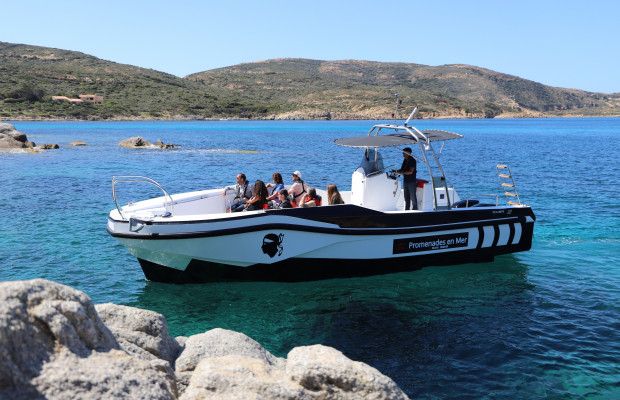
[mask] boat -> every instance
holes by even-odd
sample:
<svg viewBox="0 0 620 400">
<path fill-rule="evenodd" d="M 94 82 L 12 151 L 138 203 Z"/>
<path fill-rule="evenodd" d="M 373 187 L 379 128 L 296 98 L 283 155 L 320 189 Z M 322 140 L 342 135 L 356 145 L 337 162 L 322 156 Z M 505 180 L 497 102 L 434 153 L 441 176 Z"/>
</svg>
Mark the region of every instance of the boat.
<svg viewBox="0 0 620 400">
<path fill-rule="evenodd" d="M 252 280 L 257 281 L 300 281 L 363 276 L 415 270 L 423 267 L 493 261 L 496 256 L 530 250 L 532 242 L 535 216 L 530 206 L 521 203 L 508 165 L 498 165 L 498 174 L 508 202 L 500 204 L 500 194 L 460 197 L 453 185 L 449 185 L 439 160 L 445 141 L 461 139 L 462 135 L 448 131 L 418 129 L 408 124 L 416 110 L 404 123 L 375 124 L 365 135 L 335 140 L 335 144 L 360 150 L 361 161 L 352 173 L 351 190 L 340 192 L 346 204 L 286 209 L 264 209 L 246 212 L 228 213 L 233 193 L 223 196 L 220 188 L 170 195 L 156 180 L 143 176 L 113 176 L 112 191 L 116 206 L 108 215 L 107 232 L 121 243 L 137 260 L 149 281 L 178 283 Z M 405 210 L 400 179 L 391 166 L 385 168 L 381 152 L 390 149 L 400 152 L 404 146 L 414 147 L 419 171 L 425 166 L 429 175 L 429 181 L 419 179 L 417 186 L 418 210 Z M 160 188 L 163 196 L 122 206 L 117 202 L 116 185 L 122 182 L 145 182 Z M 442 143 L 439 153 L 433 149 Z M 325 198 L 325 190 L 316 189 Z"/>
</svg>

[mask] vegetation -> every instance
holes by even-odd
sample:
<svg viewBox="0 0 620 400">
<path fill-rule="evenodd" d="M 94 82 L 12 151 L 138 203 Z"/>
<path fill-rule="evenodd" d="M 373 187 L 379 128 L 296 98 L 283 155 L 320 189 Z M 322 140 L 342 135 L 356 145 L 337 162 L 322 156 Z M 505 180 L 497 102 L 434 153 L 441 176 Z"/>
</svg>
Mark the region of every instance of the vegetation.
<svg viewBox="0 0 620 400">
<path fill-rule="evenodd" d="M 490 118 L 500 116 L 613 115 L 620 115 L 620 94 L 604 94 L 551 87 L 512 76 L 468 65 L 447 65 L 436 67 L 415 64 L 356 61 L 325 61 L 298 59 L 281 59 L 239 65 L 197 73 L 183 78 L 152 70 L 106 61 L 78 52 L 0 42 L 0 119 L 125 119 L 284 118 L 322 118 L 329 119 L 390 118 L 394 108 L 394 93 L 398 92 L 407 113 L 415 104 L 420 104 L 420 115 L 424 117 Z M 80 94 L 104 95 L 103 105 L 86 104 L 76 105 L 51 100 L 53 95 L 75 98 Z"/>
</svg>

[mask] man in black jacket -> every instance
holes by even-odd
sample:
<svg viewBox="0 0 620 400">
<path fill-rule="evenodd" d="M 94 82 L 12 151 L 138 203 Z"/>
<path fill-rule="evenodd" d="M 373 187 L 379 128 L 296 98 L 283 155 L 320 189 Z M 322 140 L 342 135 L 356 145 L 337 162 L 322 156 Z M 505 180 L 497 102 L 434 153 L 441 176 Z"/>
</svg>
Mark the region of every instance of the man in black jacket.
<svg viewBox="0 0 620 400">
<path fill-rule="evenodd" d="M 417 198 L 416 194 L 417 184 L 417 179 L 416 175 L 417 171 L 417 167 L 415 158 L 411 156 L 412 149 L 408 147 L 403 149 L 403 153 L 404 159 L 401 168 L 396 172 L 403 175 L 403 187 L 405 206 L 405 210 L 409 210 L 411 205 L 411 210 L 417 210 Z"/>
</svg>

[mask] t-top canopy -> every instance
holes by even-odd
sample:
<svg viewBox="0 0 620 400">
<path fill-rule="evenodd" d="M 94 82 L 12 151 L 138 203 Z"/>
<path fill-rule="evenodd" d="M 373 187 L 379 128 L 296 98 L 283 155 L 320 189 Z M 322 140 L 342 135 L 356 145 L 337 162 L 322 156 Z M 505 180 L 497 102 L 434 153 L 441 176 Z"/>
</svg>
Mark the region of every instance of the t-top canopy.
<svg viewBox="0 0 620 400">
<path fill-rule="evenodd" d="M 359 148 L 377 148 L 413 145 L 418 143 L 418 138 L 407 132 L 399 132 L 383 135 L 379 135 L 363 136 L 339 139 L 335 140 L 334 143 L 341 146 Z M 462 138 L 463 136 L 459 134 L 447 131 L 439 130 L 422 130 L 421 133 L 431 142 Z M 427 142 L 422 137 L 422 142 Z"/>
</svg>

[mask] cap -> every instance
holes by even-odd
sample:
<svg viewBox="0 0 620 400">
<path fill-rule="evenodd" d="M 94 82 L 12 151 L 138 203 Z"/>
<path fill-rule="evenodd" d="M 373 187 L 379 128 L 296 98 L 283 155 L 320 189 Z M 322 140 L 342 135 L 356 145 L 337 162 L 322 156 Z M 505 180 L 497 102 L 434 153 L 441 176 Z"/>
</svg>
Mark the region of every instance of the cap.
<svg viewBox="0 0 620 400">
<path fill-rule="evenodd" d="M 299 177 L 300 179 L 302 176 L 302 175 L 300 171 L 296 171 L 291 174 L 294 175 L 295 175 Z"/>
</svg>

